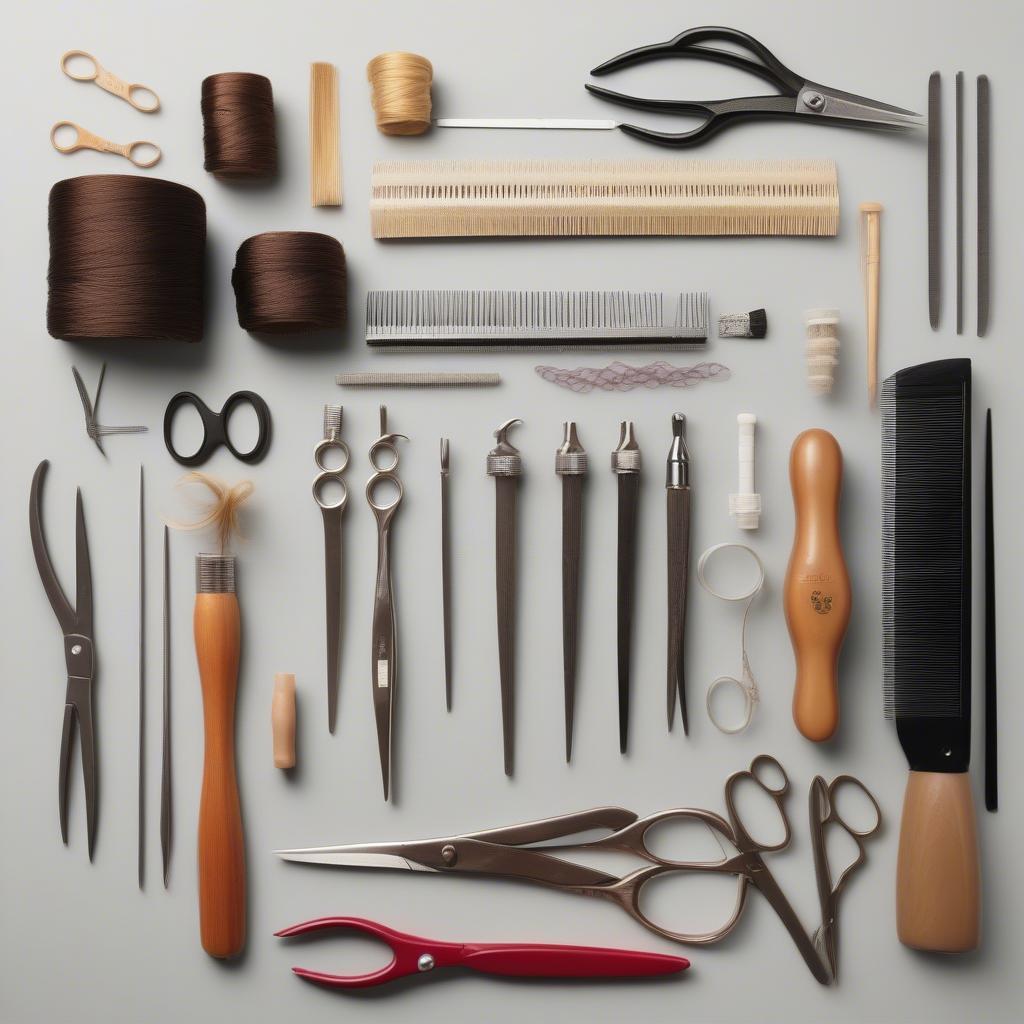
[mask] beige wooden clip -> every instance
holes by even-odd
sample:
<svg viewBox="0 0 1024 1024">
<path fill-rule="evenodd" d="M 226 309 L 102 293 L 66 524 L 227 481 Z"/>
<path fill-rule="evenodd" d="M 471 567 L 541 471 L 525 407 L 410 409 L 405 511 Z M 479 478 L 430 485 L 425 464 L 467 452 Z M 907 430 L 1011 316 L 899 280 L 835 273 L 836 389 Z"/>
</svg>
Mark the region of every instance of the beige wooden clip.
<svg viewBox="0 0 1024 1024">
<path fill-rule="evenodd" d="M 70 121 L 59 121 L 52 127 L 50 135 L 51 143 L 59 153 L 68 154 L 84 149 L 99 152 L 107 152 L 122 156 L 141 169 L 151 168 L 161 159 L 162 151 L 154 143 L 146 141 L 136 141 L 125 144 L 118 144 L 102 138 Z M 57 137 L 63 128 L 75 131 L 75 138 L 62 145 Z M 152 155 L 147 158 L 144 154 L 148 151 L 152 151 Z"/>
<path fill-rule="evenodd" d="M 295 743 L 296 719 L 296 705 L 295 676 L 290 673 L 279 673 L 275 675 L 272 703 L 272 725 L 274 766 L 281 769 L 289 769 L 294 767 L 296 762 Z"/>
<path fill-rule="evenodd" d="M 69 50 L 60 58 L 60 67 L 64 74 L 76 81 L 83 82 L 93 82 L 101 88 L 126 101 L 140 112 L 151 113 L 160 109 L 160 99 L 150 87 L 137 83 L 128 83 L 102 67 L 94 56 L 82 50 Z M 73 69 L 72 61 L 91 65 L 91 69 L 76 74 Z M 152 102 L 148 103 L 140 102 L 139 93 L 152 97 Z"/>
</svg>

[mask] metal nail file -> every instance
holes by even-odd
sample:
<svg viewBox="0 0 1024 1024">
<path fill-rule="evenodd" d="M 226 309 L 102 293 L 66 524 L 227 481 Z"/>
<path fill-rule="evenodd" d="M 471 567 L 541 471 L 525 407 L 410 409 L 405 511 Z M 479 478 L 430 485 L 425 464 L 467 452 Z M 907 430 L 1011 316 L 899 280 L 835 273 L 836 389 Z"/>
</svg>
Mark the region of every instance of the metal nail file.
<svg viewBox="0 0 1024 1024">
<path fill-rule="evenodd" d="M 445 693 L 446 710 L 450 712 L 452 707 L 452 634 L 451 601 L 450 528 L 449 501 L 450 443 L 448 438 L 440 438 L 440 480 L 442 600 Z"/>
<path fill-rule="evenodd" d="M 990 86 L 988 76 L 979 74 L 976 81 L 977 102 L 977 335 L 982 338 L 987 331 L 990 305 L 990 150 L 991 146 L 990 115 Z"/>
<path fill-rule="evenodd" d="M 163 543 L 163 638 L 162 749 L 160 827 L 163 877 L 163 884 L 167 889 L 171 847 L 172 810 L 171 759 L 171 715 L 170 692 L 171 670 L 170 588 L 169 528 L 165 525 Z"/>
<path fill-rule="evenodd" d="M 509 419 L 493 433 L 498 443 L 487 455 L 486 470 L 495 480 L 496 510 L 496 577 L 497 619 L 505 775 L 512 776 L 514 760 L 514 687 L 516 583 L 517 541 L 517 497 L 518 481 L 523 471 L 521 455 L 518 449 L 508 441 L 508 434 L 512 427 L 522 423 L 521 419 Z"/>
<path fill-rule="evenodd" d="M 144 536 L 145 532 L 144 469 L 140 465 L 139 480 L 139 533 L 138 540 L 139 562 L 139 595 L 138 599 L 139 627 L 138 650 L 139 656 L 138 679 L 138 883 L 141 890 L 144 886 L 145 848 L 145 553 Z"/>
<path fill-rule="evenodd" d="M 956 333 L 961 335 L 963 326 L 963 267 L 964 257 L 963 234 L 964 224 L 963 220 L 964 174 L 963 132 L 964 110 L 963 93 L 964 77 L 962 72 L 957 71 L 955 78 L 955 215 L 956 220 L 955 255 L 956 321 Z"/>
<path fill-rule="evenodd" d="M 985 573 L 985 800 L 987 811 L 994 812 L 998 809 L 997 674 L 995 563 L 994 544 L 993 462 L 991 408 L 986 414 L 984 485 L 985 501 L 985 533 L 984 537 Z"/>
<path fill-rule="evenodd" d="M 641 462 L 641 454 L 635 435 L 633 421 L 621 421 L 619 443 L 611 454 L 611 469 L 617 478 L 618 500 L 617 575 L 617 637 L 619 736 L 620 754 L 627 750 L 630 700 L 630 676 L 632 629 L 636 567 L 636 535 Z"/>
<path fill-rule="evenodd" d="M 930 74 L 928 86 L 928 139 L 927 158 L 928 162 L 927 183 L 928 209 L 927 213 L 928 229 L 928 287 L 929 321 L 933 330 L 938 328 L 941 298 L 941 207 L 942 203 L 941 186 L 942 125 L 941 116 L 941 75 L 937 71 Z"/>
<path fill-rule="evenodd" d="M 563 635 L 563 680 L 564 686 L 566 762 L 571 761 L 577 664 L 579 612 L 579 582 L 582 544 L 583 514 L 583 486 L 588 467 L 587 454 L 579 439 L 575 422 L 569 421 L 563 424 L 563 442 L 556 452 L 555 471 L 562 481 L 562 601 Z"/>
<path fill-rule="evenodd" d="M 684 733 L 688 736 L 688 721 L 685 688 L 685 625 L 690 535 L 691 491 L 689 477 L 689 458 L 685 437 L 685 415 L 676 412 L 672 418 L 673 439 L 667 461 L 666 478 L 667 504 L 667 587 L 668 609 L 667 698 L 668 729 L 672 730 L 677 694 Z"/>
</svg>

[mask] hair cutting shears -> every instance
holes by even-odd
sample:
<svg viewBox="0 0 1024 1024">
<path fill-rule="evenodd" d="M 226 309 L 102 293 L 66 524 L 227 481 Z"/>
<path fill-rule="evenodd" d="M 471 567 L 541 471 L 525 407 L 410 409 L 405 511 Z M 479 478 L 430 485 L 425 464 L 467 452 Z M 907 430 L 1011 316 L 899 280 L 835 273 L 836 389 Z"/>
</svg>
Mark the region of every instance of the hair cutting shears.
<svg viewBox="0 0 1024 1024">
<path fill-rule="evenodd" d="M 639 923 L 660 936 L 681 943 L 707 945 L 723 939 L 737 926 L 751 886 L 761 892 L 776 911 L 816 980 L 828 985 L 834 974 L 766 865 L 763 854 L 784 849 L 792 836 L 785 803 L 790 781 L 776 758 L 760 754 L 746 770 L 732 774 L 725 784 L 726 817 L 701 809 L 666 810 L 641 818 L 634 812 L 618 807 L 604 807 L 509 827 L 424 841 L 369 844 L 275 851 L 285 860 L 336 866 L 390 868 L 437 873 L 461 873 L 519 879 L 578 894 L 608 898 Z M 725 922 L 711 930 L 686 930 L 666 927 L 640 897 L 648 882 L 669 875 L 688 872 L 733 875 L 736 879 L 735 903 Z M 721 847 L 722 857 L 709 860 L 676 860 L 654 853 L 655 833 L 666 825 L 703 824 Z M 757 840 L 742 822 L 735 803 L 741 786 L 753 786 L 771 799 L 784 827 L 782 837 L 774 843 Z M 583 850 L 634 855 L 647 865 L 619 875 L 560 858 L 557 853 Z M 594 829 L 609 829 L 611 833 L 594 841 L 558 842 Z M 832 893 L 837 897 L 853 869 L 863 862 L 859 860 L 846 870 Z M 866 839 L 878 829 L 878 822 L 872 829 L 854 834 Z M 844 785 L 849 777 L 841 777 L 832 786 Z"/>
<path fill-rule="evenodd" d="M 288 938 L 331 930 L 353 931 L 379 940 L 391 948 L 394 957 L 384 968 L 362 975 L 333 975 L 293 966 L 293 973 L 303 979 L 336 989 L 350 989 L 376 986 L 404 977 L 429 973 L 438 968 L 461 967 L 482 973 L 502 976 L 568 978 L 647 977 L 681 972 L 690 966 L 687 959 L 658 953 L 579 946 L 521 943 L 472 943 L 444 942 L 406 934 L 370 920 L 348 917 L 326 917 L 295 925 L 275 933 L 277 937 Z"/>
<path fill-rule="evenodd" d="M 62 840 L 67 845 L 68 780 L 72 730 L 78 723 L 86 807 L 88 851 L 91 861 L 96 832 L 97 768 L 92 708 L 92 695 L 95 667 L 91 565 L 80 488 L 76 498 L 76 602 L 74 608 L 67 599 L 54 570 L 44 537 L 41 510 L 41 489 L 50 462 L 43 460 L 36 469 L 31 484 L 29 513 L 31 538 L 36 564 L 44 589 L 63 632 L 67 677 L 65 704 L 59 762 L 59 815 Z"/>
</svg>

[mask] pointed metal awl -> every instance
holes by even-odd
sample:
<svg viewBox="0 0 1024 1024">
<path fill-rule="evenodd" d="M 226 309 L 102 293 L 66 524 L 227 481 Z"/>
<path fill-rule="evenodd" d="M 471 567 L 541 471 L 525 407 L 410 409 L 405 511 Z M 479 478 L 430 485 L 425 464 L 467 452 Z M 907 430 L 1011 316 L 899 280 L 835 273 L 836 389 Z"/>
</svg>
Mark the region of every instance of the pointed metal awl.
<svg viewBox="0 0 1024 1024">
<path fill-rule="evenodd" d="M 668 729 L 672 730 L 677 694 L 684 732 L 688 735 L 688 721 L 685 688 L 685 627 L 689 550 L 691 494 L 689 476 L 689 458 L 685 437 L 685 415 L 676 412 L 672 418 L 673 437 L 666 468 L 667 514 L 667 577 L 668 621 L 667 684 L 667 705 Z"/>
<path fill-rule="evenodd" d="M 579 439 L 575 422 L 569 421 L 563 424 L 564 435 L 562 445 L 556 450 L 555 471 L 562 481 L 562 601 L 563 623 L 563 678 L 564 690 L 566 762 L 571 761 L 576 681 L 579 608 L 579 579 L 581 558 L 583 515 L 582 501 L 584 478 L 588 470 L 587 455 Z"/>
<path fill-rule="evenodd" d="M 618 499 L 617 580 L 617 645 L 619 732 L 620 753 L 625 753 L 627 748 L 629 718 L 631 649 L 636 563 L 636 533 L 641 463 L 641 454 L 635 435 L 633 421 L 621 421 L 619 443 L 611 454 L 611 470 L 617 477 Z"/>
</svg>

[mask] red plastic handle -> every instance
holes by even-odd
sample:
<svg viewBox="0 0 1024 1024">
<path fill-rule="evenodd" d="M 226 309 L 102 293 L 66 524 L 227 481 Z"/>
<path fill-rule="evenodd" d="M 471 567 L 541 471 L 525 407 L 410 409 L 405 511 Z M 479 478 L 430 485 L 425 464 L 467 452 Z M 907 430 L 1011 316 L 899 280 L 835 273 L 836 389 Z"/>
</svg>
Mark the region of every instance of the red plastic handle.
<svg viewBox="0 0 1024 1024">
<path fill-rule="evenodd" d="M 506 976 L 567 978 L 640 977 L 677 973 L 689 967 L 688 959 L 663 954 L 580 946 L 529 944 L 467 944 L 440 942 L 403 933 L 366 919 L 341 917 L 328 917 L 302 923 L 274 933 L 284 938 L 332 929 L 346 929 L 360 932 L 383 942 L 393 950 L 393 960 L 381 969 L 364 975 L 336 975 L 293 967 L 293 973 L 302 978 L 332 988 L 358 988 L 375 986 L 409 975 L 429 972 L 440 967 L 463 966 L 480 972 Z"/>
</svg>

